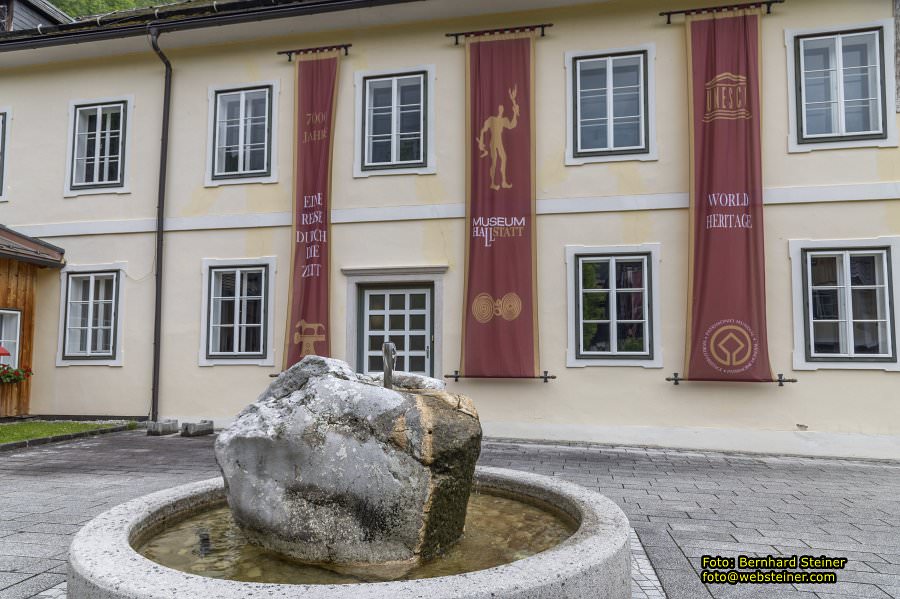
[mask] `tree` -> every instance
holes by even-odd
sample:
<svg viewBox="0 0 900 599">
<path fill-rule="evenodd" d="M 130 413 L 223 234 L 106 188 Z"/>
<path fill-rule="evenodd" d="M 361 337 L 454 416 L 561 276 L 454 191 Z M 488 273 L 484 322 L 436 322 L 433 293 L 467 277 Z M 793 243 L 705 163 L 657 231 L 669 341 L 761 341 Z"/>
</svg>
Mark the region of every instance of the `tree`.
<svg viewBox="0 0 900 599">
<path fill-rule="evenodd" d="M 108 13 L 117 10 L 148 7 L 160 3 L 149 0 L 56 0 L 54 3 L 59 9 L 74 17 L 89 15 Z"/>
</svg>

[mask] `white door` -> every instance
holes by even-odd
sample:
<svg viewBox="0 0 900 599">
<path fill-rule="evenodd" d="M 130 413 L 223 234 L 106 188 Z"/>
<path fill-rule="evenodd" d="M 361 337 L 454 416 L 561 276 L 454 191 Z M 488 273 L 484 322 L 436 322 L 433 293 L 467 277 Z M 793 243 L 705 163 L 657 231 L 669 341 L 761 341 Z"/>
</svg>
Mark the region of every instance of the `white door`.
<svg viewBox="0 0 900 599">
<path fill-rule="evenodd" d="M 382 345 L 389 341 L 395 344 L 397 352 L 394 370 L 433 376 L 431 354 L 432 332 L 432 289 L 427 287 L 404 288 L 365 288 L 361 300 L 362 343 L 361 370 L 371 375 L 383 371 Z"/>
</svg>

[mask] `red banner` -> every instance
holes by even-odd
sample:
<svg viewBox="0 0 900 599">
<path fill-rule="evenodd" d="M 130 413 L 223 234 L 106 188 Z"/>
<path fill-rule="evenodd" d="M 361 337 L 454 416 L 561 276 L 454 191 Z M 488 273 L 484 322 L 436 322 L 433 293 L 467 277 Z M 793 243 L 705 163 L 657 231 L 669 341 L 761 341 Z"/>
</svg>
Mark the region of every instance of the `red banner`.
<svg viewBox="0 0 900 599">
<path fill-rule="evenodd" d="M 331 52 L 297 56 L 297 100 L 296 105 L 294 215 L 292 264 L 285 360 L 285 369 L 308 355 L 330 356 L 329 293 L 329 261 L 331 173 L 333 138 L 333 121 L 339 56 L 337 52 Z"/>
<path fill-rule="evenodd" d="M 686 364 L 686 378 L 693 380 L 734 381 L 772 381 L 767 346 L 764 243 L 760 132 L 759 51 L 759 11 L 747 11 L 721 16 L 691 18 L 687 22 L 691 97 L 692 154 L 691 195 L 691 239 Z"/>
<path fill-rule="evenodd" d="M 466 41 L 467 81 L 467 171 L 468 177 L 466 278 L 461 367 L 462 375 L 474 377 L 534 377 L 537 373 L 538 340 L 535 281 L 535 229 L 533 75 L 533 34 L 473 37 Z"/>
</svg>

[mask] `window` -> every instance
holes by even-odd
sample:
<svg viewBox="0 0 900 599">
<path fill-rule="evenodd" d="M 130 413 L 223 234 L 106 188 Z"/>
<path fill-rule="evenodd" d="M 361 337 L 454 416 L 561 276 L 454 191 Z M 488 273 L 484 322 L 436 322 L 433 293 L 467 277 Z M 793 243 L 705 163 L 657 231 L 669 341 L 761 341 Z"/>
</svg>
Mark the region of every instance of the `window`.
<svg viewBox="0 0 900 599">
<path fill-rule="evenodd" d="M 894 360 L 892 303 L 889 268 L 890 257 L 889 248 L 872 249 L 804 251 L 804 286 L 806 294 L 806 332 L 808 360 L 870 360 L 881 359 Z"/>
<path fill-rule="evenodd" d="M 663 366 L 660 337 L 659 310 L 659 290 L 654 274 L 658 270 L 660 245 L 655 243 L 628 246 L 589 247 L 585 246 L 566 246 L 568 317 L 568 332 L 567 367 L 604 366 L 639 366 L 647 368 L 658 368 Z"/>
<path fill-rule="evenodd" d="M 214 268 L 210 269 L 208 303 L 208 338 L 207 358 L 230 358 L 264 357 L 267 353 L 267 314 L 268 266 L 247 266 Z"/>
<path fill-rule="evenodd" d="M 390 76 L 368 77 L 363 79 L 363 131 L 362 166 L 363 170 L 424 166 L 426 162 L 426 72 L 416 72 Z"/>
<path fill-rule="evenodd" d="M 798 37 L 796 41 L 799 64 L 801 143 L 847 138 L 885 138 L 885 114 L 884 75 L 882 61 L 882 28 L 820 36 Z"/>
<path fill-rule="evenodd" d="M 360 288 L 360 318 L 363 342 L 359 344 L 362 368 L 366 373 L 375 374 L 383 371 L 383 360 L 382 347 L 385 342 L 394 342 L 396 349 L 395 370 L 410 372 L 433 376 L 431 348 L 433 336 L 432 325 L 432 287 L 401 288 L 389 287 Z"/>
<path fill-rule="evenodd" d="M 72 162 L 70 170 L 70 188 L 74 190 L 82 188 L 98 188 L 119 187 L 123 184 L 126 113 L 126 102 L 75 106 L 72 155 Z"/>
<path fill-rule="evenodd" d="M 6 310 L 0 310 L 0 345 L 10 353 L 6 356 L 0 356 L 0 364 L 6 365 L 14 368 L 18 368 L 19 354 L 20 325 L 21 315 L 20 311 Z"/>
<path fill-rule="evenodd" d="M 247 178 L 268 177 L 272 172 L 272 143 L 273 85 L 260 87 L 214 91 L 214 98 L 212 179 Z"/>
<path fill-rule="evenodd" d="M 578 256 L 578 310 L 579 356 L 631 356 L 640 355 L 649 356 L 651 346 L 649 338 L 647 276 L 647 256 Z"/>
<path fill-rule="evenodd" d="M 576 141 L 575 156 L 609 153 L 646 152 L 648 145 L 646 121 L 645 117 L 647 110 L 646 75 L 647 53 L 635 54 L 596 56 L 585 56 L 574 58 L 575 84 L 575 117 L 573 134 Z"/>
<path fill-rule="evenodd" d="M 65 312 L 65 322 L 62 359 L 69 360 L 110 359 L 116 356 L 119 273 L 114 272 L 67 273 Z"/>
</svg>

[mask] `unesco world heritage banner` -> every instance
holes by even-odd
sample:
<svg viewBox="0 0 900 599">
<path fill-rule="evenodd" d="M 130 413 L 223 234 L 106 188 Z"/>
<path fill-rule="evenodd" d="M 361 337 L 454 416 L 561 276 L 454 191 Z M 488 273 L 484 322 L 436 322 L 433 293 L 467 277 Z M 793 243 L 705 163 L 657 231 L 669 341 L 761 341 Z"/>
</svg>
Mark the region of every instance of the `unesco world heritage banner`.
<svg viewBox="0 0 900 599">
<path fill-rule="evenodd" d="M 330 356 L 329 293 L 329 266 L 331 171 L 333 142 L 333 120 L 339 56 L 337 51 L 297 55 L 297 100 L 295 108 L 294 222 L 292 243 L 293 247 L 285 360 L 285 369 L 308 355 Z"/>
<path fill-rule="evenodd" d="M 744 11 L 688 18 L 687 45 L 689 53 L 692 160 L 691 164 L 690 265 L 686 359 L 686 375 L 689 380 L 728 381 L 772 381 L 767 345 L 762 175 L 761 171 L 759 65 L 760 12 Z"/>
<path fill-rule="evenodd" d="M 472 377 L 534 377 L 537 373 L 538 332 L 536 327 L 534 132 L 533 95 L 534 33 L 477 36 L 466 39 L 467 83 L 467 218 L 466 275 L 463 317 L 461 374 Z"/>
</svg>

